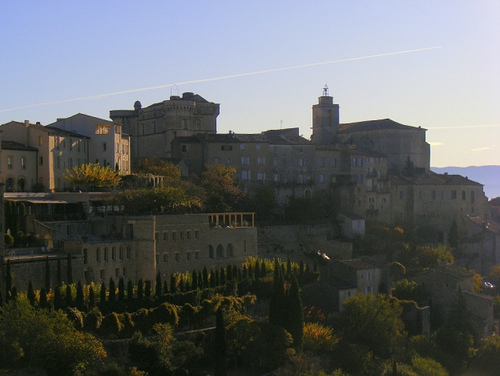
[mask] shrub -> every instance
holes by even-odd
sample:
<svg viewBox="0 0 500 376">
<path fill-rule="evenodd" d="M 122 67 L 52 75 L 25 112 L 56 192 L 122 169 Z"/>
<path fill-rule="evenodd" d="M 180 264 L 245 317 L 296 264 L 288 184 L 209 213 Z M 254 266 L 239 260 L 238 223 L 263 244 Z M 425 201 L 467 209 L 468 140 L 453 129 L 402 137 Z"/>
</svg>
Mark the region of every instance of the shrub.
<svg viewBox="0 0 500 376">
<path fill-rule="evenodd" d="M 101 325 L 99 328 L 99 332 L 104 335 L 115 336 L 119 336 L 120 332 L 123 328 L 123 324 L 120 321 L 120 319 L 117 313 L 113 312 L 104 317 L 102 321 Z"/>
<path fill-rule="evenodd" d="M 94 307 L 85 317 L 84 324 L 84 328 L 89 331 L 94 331 L 94 332 L 98 330 L 103 320 L 103 316 L 98 307 Z"/>
</svg>

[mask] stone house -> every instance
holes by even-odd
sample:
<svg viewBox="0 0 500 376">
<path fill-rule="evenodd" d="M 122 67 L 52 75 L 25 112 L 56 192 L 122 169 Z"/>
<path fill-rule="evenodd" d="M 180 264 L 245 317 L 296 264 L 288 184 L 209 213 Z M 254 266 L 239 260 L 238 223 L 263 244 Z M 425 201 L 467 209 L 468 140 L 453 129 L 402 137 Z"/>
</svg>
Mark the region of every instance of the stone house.
<svg viewBox="0 0 500 376">
<path fill-rule="evenodd" d="M 38 150 L 35 148 L 13 141 L 2 141 L 1 146 L 0 157 L 2 176 L 2 181 L 5 185 L 5 192 L 22 192 L 31 191 L 37 182 L 37 172 Z"/>
</svg>

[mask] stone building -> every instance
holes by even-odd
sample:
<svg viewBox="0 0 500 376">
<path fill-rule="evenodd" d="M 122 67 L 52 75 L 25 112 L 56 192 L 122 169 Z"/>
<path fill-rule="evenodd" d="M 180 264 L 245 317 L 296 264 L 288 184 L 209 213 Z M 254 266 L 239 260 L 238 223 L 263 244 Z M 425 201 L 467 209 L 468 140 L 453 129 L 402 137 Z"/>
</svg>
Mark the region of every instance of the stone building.
<svg viewBox="0 0 500 376">
<path fill-rule="evenodd" d="M 58 118 L 56 122 L 49 124 L 48 127 L 60 129 L 80 134 L 89 137 L 89 147 L 90 163 L 98 163 L 102 166 L 109 166 L 122 175 L 131 174 L 130 157 L 130 137 L 126 134 L 122 132 L 122 126 L 111 121 L 79 113 L 67 118 Z"/>
<path fill-rule="evenodd" d="M 36 164 L 36 175 L 27 177 L 27 181 L 31 182 L 31 179 L 38 183 L 38 187 L 50 192 L 64 190 L 68 188 L 69 184 L 63 175 L 66 171 L 74 166 L 78 166 L 89 162 L 89 137 L 74 132 L 68 131 L 53 127 L 43 126 L 40 123 L 32 124 L 26 121 L 24 123 L 12 121 L 0 126 L 3 140 L 16 142 L 22 144 L 26 147 L 31 147 L 38 150 L 38 160 Z M 25 190 L 33 190 L 31 186 Z"/>
<path fill-rule="evenodd" d="M 2 180 L 5 185 L 5 191 L 10 192 L 23 192 L 33 190 L 37 182 L 37 172 L 38 150 L 35 148 L 13 141 L 2 141 L 1 146 L 0 157 L 2 176 Z"/>
<path fill-rule="evenodd" d="M 131 139 L 131 156 L 133 164 L 138 164 L 142 158 L 158 157 L 164 159 L 171 157 L 171 142 L 176 137 L 183 137 L 198 134 L 215 134 L 217 129 L 216 119 L 219 114 L 219 104 L 209 102 L 198 94 L 187 92 L 181 96 L 171 96 L 169 100 L 154 104 L 144 108 L 138 100 L 134 105 L 134 110 L 110 110 L 110 118 L 115 122 L 123 125 L 123 132 L 129 134 Z"/>
</svg>

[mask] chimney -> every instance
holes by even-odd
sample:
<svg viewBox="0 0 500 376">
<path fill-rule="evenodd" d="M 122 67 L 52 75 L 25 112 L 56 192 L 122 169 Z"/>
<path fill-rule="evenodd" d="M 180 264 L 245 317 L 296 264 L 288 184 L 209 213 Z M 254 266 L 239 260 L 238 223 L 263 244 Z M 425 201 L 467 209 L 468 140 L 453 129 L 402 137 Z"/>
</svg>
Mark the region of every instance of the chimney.
<svg viewBox="0 0 500 376">
<path fill-rule="evenodd" d="M 25 126 L 25 133 L 24 146 L 27 147 L 29 143 L 29 129 L 30 125 L 29 120 L 25 120 L 24 122 Z"/>
</svg>

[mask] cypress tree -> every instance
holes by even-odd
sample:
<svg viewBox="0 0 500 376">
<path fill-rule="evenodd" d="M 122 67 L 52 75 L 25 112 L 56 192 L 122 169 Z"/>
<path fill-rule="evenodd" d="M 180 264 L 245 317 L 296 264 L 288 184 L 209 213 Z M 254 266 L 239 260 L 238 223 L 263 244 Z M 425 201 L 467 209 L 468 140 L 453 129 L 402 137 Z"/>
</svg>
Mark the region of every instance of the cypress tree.
<svg viewBox="0 0 500 376">
<path fill-rule="evenodd" d="M 215 269 L 214 271 L 215 281 L 215 286 L 217 286 L 221 285 L 220 275 L 220 271 L 219 269 Z"/>
<path fill-rule="evenodd" d="M 101 284 L 100 295 L 100 302 L 103 303 L 106 301 L 106 286 L 104 282 L 104 280 Z"/>
<path fill-rule="evenodd" d="M 63 308 L 63 300 L 61 292 L 61 287 L 57 286 L 56 286 L 54 290 L 54 302 L 53 302 L 55 311 Z"/>
<path fill-rule="evenodd" d="M 128 301 L 132 301 L 134 295 L 133 288 L 133 284 L 131 280 L 129 278 L 127 286 L 127 299 Z"/>
<path fill-rule="evenodd" d="M 145 283 L 144 295 L 147 299 L 151 297 L 151 290 L 152 284 L 150 280 L 146 280 Z"/>
<path fill-rule="evenodd" d="M 144 287 L 143 280 L 141 279 L 139 279 L 137 289 L 137 296 L 138 300 L 142 300 L 143 298 L 144 291 Z"/>
<path fill-rule="evenodd" d="M 290 258 L 288 256 L 287 260 L 287 264 L 286 275 L 287 279 L 290 279 L 291 273 L 292 273 L 291 262 Z"/>
<path fill-rule="evenodd" d="M 265 266 L 265 261 L 266 260 L 262 259 L 260 271 L 260 276 L 261 278 L 265 278 L 267 274 L 266 265 Z"/>
<path fill-rule="evenodd" d="M 171 274 L 170 283 L 170 293 L 175 294 L 176 292 L 177 282 L 176 277 L 174 273 Z"/>
<path fill-rule="evenodd" d="M 232 268 L 231 265 L 228 264 L 226 268 L 226 280 L 229 281 L 233 278 Z"/>
<path fill-rule="evenodd" d="M 222 269 L 221 267 L 220 272 L 219 280 L 220 284 L 218 284 L 224 286 L 229 279 L 230 278 L 226 278 L 226 274 L 223 267 Z"/>
<path fill-rule="evenodd" d="M 158 272 L 156 276 L 155 291 L 155 295 L 158 299 L 159 298 L 162 296 L 162 284 L 160 272 L 158 270 Z"/>
<path fill-rule="evenodd" d="M 1 291 L 0 292 L 0 308 L 3 307 L 4 303 L 3 298 Z"/>
<path fill-rule="evenodd" d="M 254 279 L 254 275 L 252 266 L 249 263 L 248 268 L 248 275 L 249 279 Z"/>
<path fill-rule="evenodd" d="M 247 278 L 248 274 L 248 271 L 245 263 L 243 266 L 242 274 L 242 278 L 244 279 Z"/>
<path fill-rule="evenodd" d="M 72 305 L 72 298 L 71 285 L 67 284 L 69 285 L 66 285 L 65 298 L 65 306 L 67 307 L 71 307 Z"/>
<path fill-rule="evenodd" d="M 115 301 L 116 293 L 116 286 L 113 278 L 110 278 L 109 285 L 108 301 L 110 302 L 114 302 Z"/>
<path fill-rule="evenodd" d="M 11 298 L 12 300 L 16 300 L 17 298 L 17 287 L 14 285 L 11 290 Z"/>
<path fill-rule="evenodd" d="M 169 292 L 167 280 L 164 280 L 163 283 L 163 290 L 164 294 L 167 294 Z"/>
<path fill-rule="evenodd" d="M 292 276 L 291 286 L 288 290 L 287 297 L 287 308 L 286 313 L 287 317 L 285 329 L 292 335 L 293 341 L 293 347 L 298 350 L 302 349 L 303 340 L 304 318 L 302 300 L 301 300 L 298 282 L 295 276 Z"/>
<path fill-rule="evenodd" d="M 198 288 L 203 289 L 203 277 L 201 271 L 198 271 Z"/>
<path fill-rule="evenodd" d="M 50 291 L 51 286 L 50 269 L 49 258 L 47 255 L 45 265 L 45 289 L 47 292 Z"/>
<path fill-rule="evenodd" d="M 192 276 L 191 285 L 191 290 L 196 290 L 198 286 L 198 275 L 194 269 L 192 272 L 191 278 Z"/>
<path fill-rule="evenodd" d="M 216 284 L 215 271 L 216 270 L 212 269 L 210 275 L 210 287 L 212 288 L 216 287 Z"/>
<path fill-rule="evenodd" d="M 458 228 L 456 221 L 457 220 L 453 220 L 452 224 L 450 228 L 449 235 L 449 243 L 450 247 L 455 248 L 459 247 L 458 246 L 459 237 Z"/>
<path fill-rule="evenodd" d="M 57 258 L 56 275 L 56 286 L 62 286 L 62 276 L 61 265 L 61 261 L 59 257 Z"/>
<path fill-rule="evenodd" d="M 226 346 L 225 331 L 224 320 L 221 307 L 219 307 L 216 313 L 215 343 L 215 357 L 214 376 L 227 376 L 226 363 Z"/>
<path fill-rule="evenodd" d="M 35 306 L 35 294 L 33 288 L 32 281 L 30 280 L 29 282 L 27 294 L 27 297 L 29 301 L 31 306 Z"/>
<path fill-rule="evenodd" d="M 285 298 L 284 279 L 283 273 L 281 268 L 277 259 L 275 257 L 274 262 L 274 269 L 273 288 L 271 297 L 269 305 L 269 322 L 274 325 L 281 326 L 283 327 L 284 314 L 283 313 L 284 309 L 286 306 Z"/>
<path fill-rule="evenodd" d="M 203 288 L 208 288 L 209 286 L 209 280 L 208 271 L 206 267 L 207 266 L 204 266 L 203 271 Z"/>
<path fill-rule="evenodd" d="M 183 292 L 185 291 L 185 287 L 183 275 L 180 275 L 179 282 L 179 289 L 182 293 Z"/>
<path fill-rule="evenodd" d="M 68 253 L 67 256 L 67 282 L 68 284 L 72 284 L 73 283 L 72 272 L 72 260 L 71 253 Z"/>
<path fill-rule="evenodd" d="M 79 309 L 83 309 L 84 307 L 84 298 L 83 287 L 80 281 L 79 280 L 77 284 L 76 295 L 75 306 Z"/>
<path fill-rule="evenodd" d="M 124 281 L 123 277 L 120 277 L 118 284 L 118 301 L 122 302 L 123 301 L 125 300 L 125 288 Z"/>
<path fill-rule="evenodd" d="M 259 279 L 261 277 L 260 270 L 260 266 L 258 260 L 257 260 L 255 264 L 254 273 L 255 280 Z"/>
<path fill-rule="evenodd" d="M 241 273 L 240 269 L 235 265 L 233 265 L 232 268 L 232 278 L 234 279 L 238 278 L 238 274 L 239 272 Z M 241 280 L 241 278 L 238 279 Z"/>
<path fill-rule="evenodd" d="M 11 268 L 10 259 L 7 259 L 6 272 L 6 286 L 5 284 L 6 292 L 5 290 L 6 296 L 5 301 L 7 302 L 9 301 L 11 296 L 12 282 L 12 277 Z"/>
<path fill-rule="evenodd" d="M 48 306 L 46 290 L 43 288 L 41 288 L 40 292 L 39 307 L 42 308 L 47 308 Z"/>
<path fill-rule="evenodd" d="M 91 310 L 95 305 L 95 294 L 93 286 L 91 285 L 89 288 L 89 310 Z"/>
</svg>

